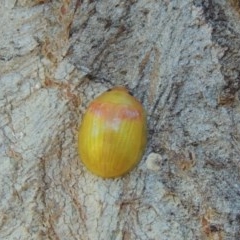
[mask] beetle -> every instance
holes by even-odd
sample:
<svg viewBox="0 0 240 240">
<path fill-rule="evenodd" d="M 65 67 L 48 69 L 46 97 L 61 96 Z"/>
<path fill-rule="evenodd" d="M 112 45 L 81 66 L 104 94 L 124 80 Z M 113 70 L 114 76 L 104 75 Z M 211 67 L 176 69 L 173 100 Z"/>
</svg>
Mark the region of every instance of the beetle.
<svg viewBox="0 0 240 240">
<path fill-rule="evenodd" d="M 144 152 L 146 145 L 147 132 L 146 127 L 146 116 L 145 111 L 141 103 L 136 98 L 131 95 L 125 87 L 119 86 L 111 89 L 103 93 L 92 101 L 89 105 L 83 117 L 82 122 L 79 128 L 78 137 L 78 150 L 80 158 L 89 171 L 103 178 L 111 178 L 118 177 L 125 174 L 134 168 L 140 160 Z"/>
</svg>

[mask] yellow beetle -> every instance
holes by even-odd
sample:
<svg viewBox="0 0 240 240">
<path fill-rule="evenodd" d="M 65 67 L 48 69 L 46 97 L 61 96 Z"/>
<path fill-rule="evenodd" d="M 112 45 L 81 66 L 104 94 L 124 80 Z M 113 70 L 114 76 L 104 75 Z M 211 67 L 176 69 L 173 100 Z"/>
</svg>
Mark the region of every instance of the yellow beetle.
<svg viewBox="0 0 240 240">
<path fill-rule="evenodd" d="M 78 149 L 81 160 L 90 171 L 95 174 L 104 178 L 111 178 L 120 176 L 131 170 L 138 163 L 142 156 L 146 145 L 146 117 L 145 112 L 141 104 L 137 99 L 130 95 L 126 88 L 122 87 L 116 87 L 105 92 L 91 102 L 84 116 L 79 130 L 78 143 Z"/>
</svg>

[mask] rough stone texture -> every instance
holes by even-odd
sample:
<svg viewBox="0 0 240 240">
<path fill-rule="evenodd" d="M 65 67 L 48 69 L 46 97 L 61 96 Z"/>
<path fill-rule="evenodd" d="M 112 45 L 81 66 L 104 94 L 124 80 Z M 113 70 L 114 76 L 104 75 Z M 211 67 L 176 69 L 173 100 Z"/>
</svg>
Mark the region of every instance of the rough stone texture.
<svg viewBox="0 0 240 240">
<path fill-rule="evenodd" d="M 92 1 L 2 0 L 0 6 L 1 33 L 0 38 L 0 205 L 0 239 L 81 239 L 85 240 L 156 239 L 168 240 L 189 239 L 240 239 L 240 81 L 240 6 L 237 0 L 171 0 L 153 1 L 145 0 L 117 1 Z M 136 169 L 122 178 L 104 180 L 89 173 L 78 159 L 76 144 L 78 125 L 88 102 L 108 88 L 115 85 L 126 85 L 143 103 L 147 110 L 149 135 L 148 147 L 142 161 Z"/>
</svg>

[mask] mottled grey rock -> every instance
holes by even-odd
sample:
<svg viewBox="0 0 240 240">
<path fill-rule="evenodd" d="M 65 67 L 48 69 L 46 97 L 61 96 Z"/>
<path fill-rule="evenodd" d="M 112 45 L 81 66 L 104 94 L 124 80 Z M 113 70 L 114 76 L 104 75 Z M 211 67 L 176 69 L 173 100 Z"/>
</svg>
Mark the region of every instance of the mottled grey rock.
<svg viewBox="0 0 240 240">
<path fill-rule="evenodd" d="M 0 217 L 0 239 L 102 239 L 144 239 L 168 240 L 189 239 L 240 239 L 240 105 L 239 101 L 240 77 L 240 7 L 237 1 L 216 0 L 156 1 L 141 0 L 121 1 L 90 1 L 4 0 L 0 7 L 1 32 L 0 39 Z M 79 123 L 89 101 L 110 87 L 125 84 L 146 108 L 148 119 L 148 146 L 142 161 L 132 172 L 121 178 L 104 180 L 89 173 L 79 159 L 77 152 L 77 132 Z"/>
</svg>

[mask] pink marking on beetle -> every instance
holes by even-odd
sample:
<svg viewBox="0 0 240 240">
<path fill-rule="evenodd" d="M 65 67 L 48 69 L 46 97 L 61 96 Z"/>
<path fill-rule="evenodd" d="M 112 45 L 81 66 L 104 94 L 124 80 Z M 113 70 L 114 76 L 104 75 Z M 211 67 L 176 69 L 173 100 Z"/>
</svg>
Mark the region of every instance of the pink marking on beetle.
<svg viewBox="0 0 240 240">
<path fill-rule="evenodd" d="M 89 111 L 93 113 L 95 116 L 102 117 L 109 120 L 112 119 L 118 118 L 122 120 L 135 120 L 141 118 L 142 116 L 141 112 L 137 109 L 134 108 L 127 105 L 114 104 L 110 103 L 92 102 L 90 106 L 89 107 Z"/>
</svg>

